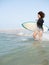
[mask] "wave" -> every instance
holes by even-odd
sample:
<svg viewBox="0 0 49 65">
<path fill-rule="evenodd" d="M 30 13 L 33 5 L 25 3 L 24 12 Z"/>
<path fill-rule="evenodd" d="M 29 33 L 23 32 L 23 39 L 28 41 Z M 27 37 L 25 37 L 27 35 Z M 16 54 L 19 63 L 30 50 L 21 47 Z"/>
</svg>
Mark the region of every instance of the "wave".
<svg viewBox="0 0 49 65">
<path fill-rule="evenodd" d="M 25 33 L 21 32 L 15 35 L 21 36 L 25 36 L 34 38 L 33 37 L 33 33 Z M 43 33 L 42 40 L 45 41 L 49 41 L 49 33 Z"/>
<path fill-rule="evenodd" d="M 25 36 L 33 38 L 33 33 L 34 32 L 23 29 L 17 29 L 19 30 L 14 30 L 10 31 L 12 30 L 8 31 L 4 31 L 0 32 L 1 33 L 9 34 L 13 34 L 17 36 Z M 45 33 L 44 32 L 42 39 L 42 40 L 47 41 L 49 41 L 49 32 Z M 23 40 L 24 40 L 24 39 L 23 38 Z"/>
</svg>

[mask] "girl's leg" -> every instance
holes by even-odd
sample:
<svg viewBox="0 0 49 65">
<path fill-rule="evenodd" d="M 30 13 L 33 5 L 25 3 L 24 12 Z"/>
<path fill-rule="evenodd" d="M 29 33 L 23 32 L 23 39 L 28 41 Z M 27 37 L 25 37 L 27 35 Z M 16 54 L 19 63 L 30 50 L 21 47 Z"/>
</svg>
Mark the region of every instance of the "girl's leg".
<svg viewBox="0 0 49 65">
<path fill-rule="evenodd" d="M 35 31 L 33 34 L 34 39 L 36 39 L 36 37 L 38 33 L 38 31 Z"/>
<path fill-rule="evenodd" d="M 43 31 L 39 31 L 39 39 L 41 40 L 43 33 Z"/>
</svg>

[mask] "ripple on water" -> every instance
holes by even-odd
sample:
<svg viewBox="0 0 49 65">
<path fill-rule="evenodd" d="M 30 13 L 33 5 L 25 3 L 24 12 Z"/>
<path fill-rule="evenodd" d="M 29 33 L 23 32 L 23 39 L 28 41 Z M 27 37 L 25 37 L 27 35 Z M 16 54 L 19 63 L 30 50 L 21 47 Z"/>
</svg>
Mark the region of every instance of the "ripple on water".
<svg viewBox="0 0 49 65">
<path fill-rule="evenodd" d="M 4 34 L 6 35 L 1 35 L 0 40 L 0 65 L 49 65 L 49 41 L 36 41 L 32 39 L 34 38 L 22 36 L 10 35 Z M 2 56 L 2 54 L 3 54 L 3 55 Z"/>
</svg>

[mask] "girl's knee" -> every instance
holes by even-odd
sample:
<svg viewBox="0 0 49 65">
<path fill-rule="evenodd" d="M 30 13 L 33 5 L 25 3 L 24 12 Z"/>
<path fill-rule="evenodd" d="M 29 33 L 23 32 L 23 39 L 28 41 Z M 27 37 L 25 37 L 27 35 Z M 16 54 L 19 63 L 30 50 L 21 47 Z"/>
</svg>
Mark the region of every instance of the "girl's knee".
<svg viewBox="0 0 49 65">
<path fill-rule="evenodd" d="M 43 33 L 41 30 L 39 33 L 40 38 L 41 36 L 42 38 Z"/>
</svg>

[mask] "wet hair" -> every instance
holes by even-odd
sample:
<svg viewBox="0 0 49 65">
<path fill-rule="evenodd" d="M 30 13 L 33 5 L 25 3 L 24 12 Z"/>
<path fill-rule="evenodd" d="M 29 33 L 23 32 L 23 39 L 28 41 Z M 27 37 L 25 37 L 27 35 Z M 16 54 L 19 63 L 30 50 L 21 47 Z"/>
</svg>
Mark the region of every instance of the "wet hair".
<svg viewBox="0 0 49 65">
<path fill-rule="evenodd" d="M 45 17 L 45 13 L 41 11 L 38 12 L 38 14 L 42 17 L 40 18 L 44 18 Z"/>
</svg>

